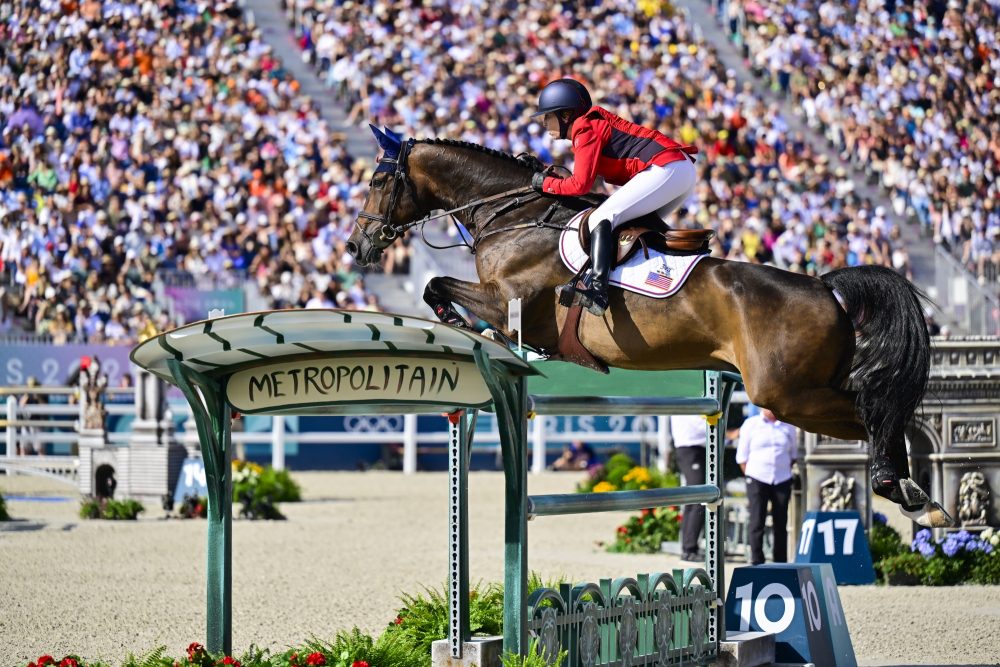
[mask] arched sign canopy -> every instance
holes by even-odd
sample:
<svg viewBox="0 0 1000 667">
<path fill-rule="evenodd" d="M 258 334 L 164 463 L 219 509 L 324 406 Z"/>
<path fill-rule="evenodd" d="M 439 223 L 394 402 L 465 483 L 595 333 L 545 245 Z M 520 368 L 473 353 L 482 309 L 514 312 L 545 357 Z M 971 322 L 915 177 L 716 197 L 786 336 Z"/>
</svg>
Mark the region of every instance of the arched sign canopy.
<svg viewBox="0 0 1000 667">
<path fill-rule="evenodd" d="M 234 315 L 190 324 L 147 340 L 132 351 L 133 362 L 169 382 L 175 382 L 167 361 L 176 360 L 188 369 L 225 381 L 224 394 L 231 407 L 245 414 L 350 414 L 451 412 L 460 408 L 484 408 L 492 404 L 491 394 L 474 357 L 477 353 L 492 362 L 502 364 L 514 375 L 530 375 L 538 372 L 509 349 L 481 336 L 419 318 L 362 311 L 324 310 L 288 310 Z"/>
</svg>

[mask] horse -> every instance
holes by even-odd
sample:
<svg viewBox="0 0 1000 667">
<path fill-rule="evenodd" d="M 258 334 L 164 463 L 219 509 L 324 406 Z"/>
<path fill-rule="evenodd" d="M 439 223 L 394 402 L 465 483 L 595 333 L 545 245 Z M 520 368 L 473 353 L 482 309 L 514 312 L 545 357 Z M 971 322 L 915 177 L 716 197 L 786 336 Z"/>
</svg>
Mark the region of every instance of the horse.
<svg viewBox="0 0 1000 667">
<path fill-rule="evenodd" d="M 905 428 L 921 402 L 928 383 L 930 347 L 919 290 L 899 274 L 884 267 L 862 266 L 839 269 L 817 278 L 764 265 L 705 257 L 694 267 L 681 291 L 660 301 L 612 287 L 608 311 L 600 317 L 587 313 L 578 322 L 578 340 L 596 357 L 614 368 L 649 370 L 701 369 L 739 372 L 751 403 L 804 430 L 844 440 L 868 440 L 872 491 L 895 502 L 908 517 L 925 526 L 953 526 L 953 519 L 911 479 L 905 444 Z M 346 246 L 360 266 L 373 264 L 396 238 L 432 218 L 451 213 L 470 232 L 479 283 L 435 276 L 427 285 L 422 297 L 442 322 L 471 329 L 456 304 L 508 337 L 506 305 L 513 297 L 522 299 L 522 342 L 539 351 L 554 351 L 569 311 L 558 303 L 557 289 L 574 278 L 557 254 L 561 231 L 577 212 L 600 203 L 596 196 L 561 198 L 534 192 L 529 183 L 541 163 L 533 157 L 517 157 L 474 144 L 444 139 L 409 139 L 372 127 L 381 149 L 365 203 Z"/>
</svg>

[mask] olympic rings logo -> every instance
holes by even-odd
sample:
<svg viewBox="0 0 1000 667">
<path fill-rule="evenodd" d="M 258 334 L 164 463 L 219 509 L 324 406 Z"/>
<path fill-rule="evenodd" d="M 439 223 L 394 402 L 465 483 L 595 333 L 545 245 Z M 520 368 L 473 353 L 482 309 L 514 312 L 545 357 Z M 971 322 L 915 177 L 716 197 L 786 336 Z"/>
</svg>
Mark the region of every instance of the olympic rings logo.
<svg viewBox="0 0 1000 667">
<path fill-rule="evenodd" d="M 344 430 L 350 432 L 373 432 L 377 433 L 388 432 L 399 432 L 403 430 L 403 420 L 402 416 L 349 416 L 344 418 Z"/>
</svg>

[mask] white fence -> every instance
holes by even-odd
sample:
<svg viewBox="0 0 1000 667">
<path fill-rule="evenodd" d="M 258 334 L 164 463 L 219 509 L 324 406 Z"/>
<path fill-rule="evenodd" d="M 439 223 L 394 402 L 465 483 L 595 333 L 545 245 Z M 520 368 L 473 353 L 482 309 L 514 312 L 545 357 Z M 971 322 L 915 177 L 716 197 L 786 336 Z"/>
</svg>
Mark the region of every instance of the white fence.
<svg viewBox="0 0 1000 667">
<path fill-rule="evenodd" d="M 75 390 L 68 388 L 42 387 L 0 387 L 0 396 L 6 395 L 6 419 L 0 422 L 4 429 L 5 453 L 0 459 L 0 467 L 25 469 L 49 464 L 72 458 L 48 456 L 43 464 L 41 458 L 26 454 L 27 449 L 50 444 L 75 444 L 78 438 L 76 431 L 80 416 L 80 404 L 62 403 L 32 403 L 20 405 L 19 397 L 29 394 L 70 397 Z M 344 445 L 363 444 L 402 445 L 404 473 L 416 472 L 418 451 L 439 449 L 443 451 L 449 440 L 449 431 L 424 432 L 417 429 L 417 415 L 402 415 L 397 419 L 388 420 L 392 427 L 375 430 L 290 432 L 283 417 L 271 418 L 270 430 L 253 432 L 234 430 L 232 440 L 238 446 L 249 444 L 270 444 L 273 466 L 282 470 L 285 466 L 286 444 L 311 445 Z M 540 474 L 545 468 L 547 454 L 577 440 L 612 440 L 623 445 L 639 443 L 656 452 L 656 465 L 665 471 L 670 438 L 667 417 L 636 417 L 629 422 L 623 417 L 617 430 L 596 432 L 591 430 L 571 431 L 559 427 L 558 417 L 539 417 L 532 420 L 530 430 L 532 472 Z M 492 413 L 483 413 L 474 441 L 476 451 L 495 450 L 499 456 L 499 437 Z M 129 416 L 135 414 L 133 389 L 109 389 L 109 395 L 127 399 L 105 403 L 108 416 Z M 185 428 L 179 439 L 192 450 L 199 448 L 195 428 Z M 113 445 L 127 445 L 131 434 L 127 432 L 108 432 L 108 442 Z M 190 417 L 190 410 L 185 402 L 171 403 L 170 409 Z"/>
</svg>

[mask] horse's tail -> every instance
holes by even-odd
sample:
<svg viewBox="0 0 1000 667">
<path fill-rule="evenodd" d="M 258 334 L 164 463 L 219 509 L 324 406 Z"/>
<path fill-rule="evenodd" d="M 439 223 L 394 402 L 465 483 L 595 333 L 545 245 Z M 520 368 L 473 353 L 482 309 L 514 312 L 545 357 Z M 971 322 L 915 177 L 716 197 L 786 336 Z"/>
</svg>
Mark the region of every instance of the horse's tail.
<svg viewBox="0 0 1000 667">
<path fill-rule="evenodd" d="M 856 329 L 857 346 L 850 376 L 851 389 L 857 391 L 857 409 L 859 417 L 868 431 L 874 455 L 892 454 L 893 445 L 902 446 L 904 428 L 923 398 L 928 384 L 930 360 L 930 343 L 921 302 L 928 299 L 921 291 L 893 270 L 878 266 L 860 266 L 837 270 L 821 276 L 824 284 L 839 296 Z M 905 462 L 905 452 L 895 452 L 901 456 Z"/>
</svg>

